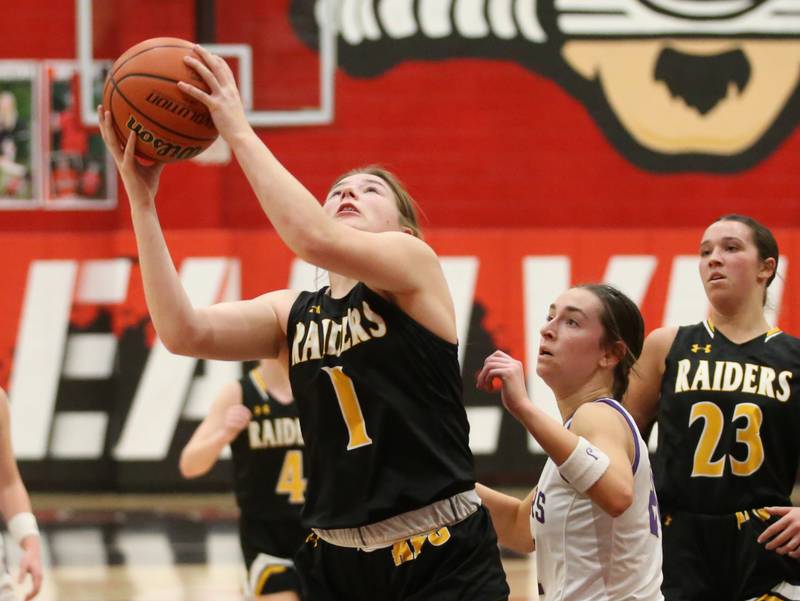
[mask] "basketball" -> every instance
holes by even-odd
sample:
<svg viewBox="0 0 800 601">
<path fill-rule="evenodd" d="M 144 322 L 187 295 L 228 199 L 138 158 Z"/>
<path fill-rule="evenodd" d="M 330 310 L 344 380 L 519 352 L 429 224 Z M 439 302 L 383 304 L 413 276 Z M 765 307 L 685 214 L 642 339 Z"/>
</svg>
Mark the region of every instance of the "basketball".
<svg viewBox="0 0 800 601">
<path fill-rule="evenodd" d="M 123 146 L 132 130 L 137 136 L 135 152 L 138 157 L 158 162 L 171 162 L 195 157 L 213 143 L 218 134 L 207 108 L 201 103 L 180 91 L 176 82 L 183 80 L 209 92 L 207 87 L 198 74 L 184 63 L 183 58 L 193 53 L 191 42 L 177 38 L 161 37 L 146 40 L 132 47 L 119 57 L 113 65 L 106 80 L 103 95 L 103 107 L 111 112 L 113 130 Z"/>
</svg>

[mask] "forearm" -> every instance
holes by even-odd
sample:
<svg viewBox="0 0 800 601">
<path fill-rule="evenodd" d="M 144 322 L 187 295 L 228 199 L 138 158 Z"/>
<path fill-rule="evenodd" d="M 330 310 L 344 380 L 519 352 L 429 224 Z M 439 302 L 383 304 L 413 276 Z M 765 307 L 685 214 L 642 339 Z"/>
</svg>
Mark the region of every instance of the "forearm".
<svg viewBox="0 0 800 601">
<path fill-rule="evenodd" d="M 147 306 L 156 331 L 164 344 L 172 350 L 179 344 L 187 341 L 190 337 L 195 316 L 195 311 L 183 287 L 171 257 L 154 207 L 132 206 L 131 214 L 138 249 L 141 275 L 143 282 Z"/>
<path fill-rule="evenodd" d="M 478 483 L 476 489 L 484 505 L 490 513 L 499 544 L 520 553 L 531 553 L 534 548 L 533 540 L 530 530 L 529 518 L 530 500 L 531 495 L 523 501 L 490 488 Z"/>
<path fill-rule="evenodd" d="M 0 489 L 0 507 L 3 517 L 7 523 L 16 515 L 20 513 L 31 512 L 31 505 L 29 496 L 25 487 L 21 479 L 17 476 L 5 486 Z"/>
<path fill-rule="evenodd" d="M 184 478 L 193 478 L 201 476 L 207 473 L 213 466 L 216 462 L 221 452 L 230 441 L 222 432 L 216 432 L 208 436 L 198 440 L 192 440 L 184 449 L 180 457 L 179 466 L 181 473 Z"/>
<path fill-rule="evenodd" d="M 530 403 L 525 412 L 517 417 L 540 445 L 548 456 L 558 465 L 564 462 L 574 450 L 578 443 L 578 436 L 571 432 L 558 421 L 551 417 L 538 407 Z"/>
<path fill-rule="evenodd" d="M 325 214 L 319 203 L 313 196 L 279 161 L 253 131 L 249 130 L 233 139 L 230 146 L 257 197 L 262 208 L 282 239 L 293 252 L 305 260 L 311 259 L 309 252 L 317 241 L 326 239 L 333 223 Z"/>
</svg>

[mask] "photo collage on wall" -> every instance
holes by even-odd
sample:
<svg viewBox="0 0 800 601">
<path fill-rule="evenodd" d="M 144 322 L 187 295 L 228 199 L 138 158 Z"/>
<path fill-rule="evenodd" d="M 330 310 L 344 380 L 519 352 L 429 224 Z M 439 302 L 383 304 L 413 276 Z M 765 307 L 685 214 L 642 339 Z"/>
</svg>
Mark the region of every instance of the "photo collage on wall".
<svg viewBox="0 0 800 601">
<path fill-rule="evenodd" d="M 25 209 L 106 209 L 116 207 L 116 172 L 97 128 L 83 124 L 80 114 L 80 82 L 77 62 L 69 60 L 45 61 L 0 61 L 0 209 L 14 210 Z M 108 62 L 96 62 L 93 67 L 93 107 L 100 102 Z"/>
</svg>

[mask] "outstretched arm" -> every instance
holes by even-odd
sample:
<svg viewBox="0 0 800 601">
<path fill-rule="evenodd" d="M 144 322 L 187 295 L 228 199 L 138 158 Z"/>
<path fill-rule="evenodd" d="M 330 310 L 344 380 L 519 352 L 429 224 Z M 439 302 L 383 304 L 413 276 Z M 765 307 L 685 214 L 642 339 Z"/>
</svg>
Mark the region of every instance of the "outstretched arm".
<svg viewBox="0 0 800 601">
<path fill-rule="evenodd" d="M 179 82 L 180 89 L 207 106 L 221 135 L 230 146 L 267 216 L 282 239 L 293 252 L 306 261 L 321 268 L 364 282 L 376 289 L 398 294 L 413 292 L 427 285 L 436 278 L 444 282 L 435 254 L 428 245 L 410 235 L 395 231 L 376 233 L 350 228 L 330 218 L 310 192 L 284 167 L 258 137 L 248 123 L 233 75 L 225 60 L 198 46 L 195 50 L 199 58 L 186 57 L 186 63 L 197 71 L 210 88 L 210 94 L 186 82 Z"/>
<path fill-rule="evenodd" d="M 522 501 L 515 497 L 501 493 L 477 482 L 476 489 L 484 505 L 489 510 L 499 543 L 503 546 L 520 553 L 529 553 L 535 550 L 535 543 L 530 526 L 531 503 L 536 489 L 532 490 Z"/>
<path fill-rule="evenodd" d="M 251 418 L 251 413 L 242 403 L 242 389 L 240 383 L 237 381 L 226 384 L 213 402 L 208 414 L 195 431 L 181 453 L 179 465 L 182 476 L 186 478 L 193 478 L 201 476 L 208 472 L 216 462 L 222 449 L 232 442 L 242 430 L 246 428 Z"/>
<path fill-rule="evenodd" d="M 26 601 L 30 600 L 38 594 L 42 581 L 42 571 L 40 545 L 38 531 L 32 514 L 29 496 L 20 476 L 14 457 L 11 443 L 10 416 L 7 397 L 4 391 L 0 388 L 0 484 L 0 510 L 12 534 L 22 551 L 19 567 L 19 583 L 23 582 L 26 576 L 30 575 L 31 589 L 26 595 Z"/>
<path fill-rule="evenodd" d="M 103 138 L 113 157 L 121 176 L 129 199 L 147 305 L 157 333 L 170 352 L 204 358 L 231 360 L 257 359 L 276 356 L 285 336 L 285 326 L 289 308 L 298 294 L 288 290 L 273 292 L 252 300 L 220 304 L 205 308 L 194 308 L 181 283 L 168 249 L 157 215 L 155 201 L 162 165 L 143 166 L 134 157 L 136 138 L 132 131 L 124 148 L 121 148 L 112 130 L 111 114 L 99 107 L 100 128 Z"/>
</svg>

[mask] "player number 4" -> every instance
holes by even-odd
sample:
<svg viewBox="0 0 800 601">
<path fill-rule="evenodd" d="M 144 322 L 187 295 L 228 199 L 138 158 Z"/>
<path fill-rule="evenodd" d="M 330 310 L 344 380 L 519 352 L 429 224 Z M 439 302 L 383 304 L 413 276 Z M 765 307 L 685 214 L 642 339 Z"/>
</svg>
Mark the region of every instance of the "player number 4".
<svg viewBox="0 0 800 601">
<path fill-rule="evenodd" d="M 288 500 L 290 504 L 303 504 L 305 500 L 305 492 L 307 484 L 307 480 L 303 477 L 303 452 L 300 450 L 287 450 L 285 457 L 279 476 L 276 488 L 277 494 L 284 494 L 288 495 Z"/>
</svg>

